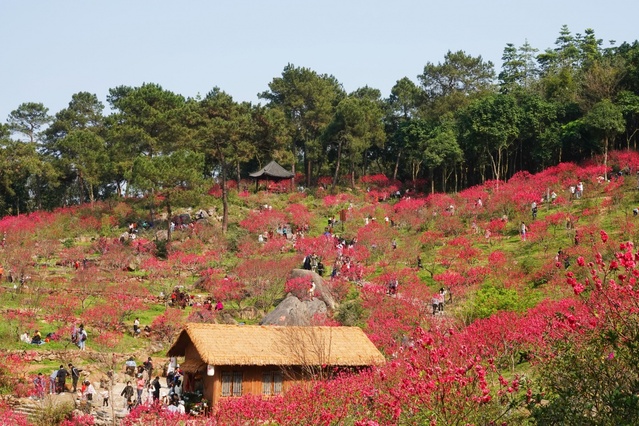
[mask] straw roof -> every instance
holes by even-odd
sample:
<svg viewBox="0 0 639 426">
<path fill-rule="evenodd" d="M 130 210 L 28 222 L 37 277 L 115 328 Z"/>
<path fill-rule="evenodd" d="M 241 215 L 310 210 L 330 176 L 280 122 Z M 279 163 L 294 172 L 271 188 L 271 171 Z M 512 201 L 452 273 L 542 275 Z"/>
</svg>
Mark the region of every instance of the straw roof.
<svg viewBox="0 0 639 426">
<path fill-rule="evenodd" d="M 257 177 L 266 176 L 274 178 L 292 178 L 295 174 L 286 170 L 275 161 L 272 161 L 263 168 L 256 172 L 248 174 L 252 177 Z"/>
<path fill-rule="evenodd" d="M 233 325 L 188 323 L 169 350 L 166 356 L 184 356 L 188 345 L 191 341 L 203 362 L 212 365 L 236 365 L 253 366 L 257 365 L 302 366 L 324 365 L 341 366 L 363 366 L 384 364 L 385 359 L 359 327 L 319 327 L 305 326 L 296 327 Z"/>
<path fill-rule="evenodd" d="M 190 359 L 186 360 L 182 363 L 180 365 L 181 370 L 185 372 L 192 373 L 196 373 L 200 371 L 202 371 L 206 369 L 206 363 L 200 360 L 194 359 Z"/>
</svg>

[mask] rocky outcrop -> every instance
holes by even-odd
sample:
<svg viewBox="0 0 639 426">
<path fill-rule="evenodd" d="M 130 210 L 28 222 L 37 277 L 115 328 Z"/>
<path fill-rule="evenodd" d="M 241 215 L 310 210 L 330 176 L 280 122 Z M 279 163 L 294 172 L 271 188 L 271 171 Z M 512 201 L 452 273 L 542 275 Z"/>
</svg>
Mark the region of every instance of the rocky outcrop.
<svg viewBox="0 0 639 426">
<path fill-rule="evenodd" d="M 327 306 L 325 302 L 317 298 L 306 301 L 302 301 L 296 297 L 289 293 L 285 299 L 272 311 L 264 317 L 260 324 L 265 325 L 296 326 L 303 326 L 310 325 L 313 319 L 318 315 L 325 316 L 327 312 Z"/>
<path fill-rule="evenodd" d="M 338 305 L 335 301 L 327 284 L 322 277 L 313 271 L 301 269 L 293 269 L 289 278 L 309 277 L 315 284 L 315 296 L 310 300 L 301 300 L 297 297 L 289 293 L 285 299 L 272 311 L 263 318 L 260 324 L 265 325 L 304 326 L 312 324 L 314 319 L 326 317 L 327 313 L 336 309 Z"/>
<path fill-rule="evenodd" d="M 322 300 L 330 310 L 335 310 L 338 306 L 333 297 L 329 288 L 324 279 L 315 272 L 309 270 L 301 269 L 293 269 L 290 275 L 291 278 L 310 277 L 316 286 L 315 292 L 318 299 Z"/>
</svg>

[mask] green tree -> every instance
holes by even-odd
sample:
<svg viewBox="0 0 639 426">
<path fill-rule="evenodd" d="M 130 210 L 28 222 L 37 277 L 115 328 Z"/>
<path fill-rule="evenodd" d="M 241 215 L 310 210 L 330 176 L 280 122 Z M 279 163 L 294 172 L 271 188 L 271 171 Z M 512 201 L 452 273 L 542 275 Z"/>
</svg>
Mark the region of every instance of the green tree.
<svg viewBox="0 0 639 426">
<path fill-rule="evenodd" d="M 203 173 L 204 167 L 204 155 L 186 150 L 179 150 L 170 154 L 160 155 L 153 157 L 140 155 L 136 158 L 133 165 L 132 185 L 152 196 L 158 195 L 160 199 L 160 206 L 165 207 L 168 219 L 167 224 L 168 240 L 171 241 L 171 228 L 170 224 L 174 206 L 195 204 L 201 192 L 204 179 Z"/>
<path fill-rule="evenodd" d="M 630 145 L 631 141 L 634 141 L 633 145 L 633 149 L 637 149 L 637 141 L 635 136 L 639 130 L 639 96 L 629 91 L 621 91 L 618 96 L 617 101 L 622 110 L 623 115 L 626 120 L 626 148 L 630 150 Z"/>
<path fill-rule="evenodd" d="M 492 178 L 496 180 L 504 179 L 507 172 L 507 157 L 514 142 L 519 135 L 519 125 L 521 118 L 521 111 L 514 96 L 506 94 L 496 94 L 479 99 L 472 103 L 460 116 L 460 123 L 463 138 L 471 150 L 479 156 L 480 161 L 484 158 L 488 160 L 492 173 Z"/>
<path fill-rule="evenodd" d="M 31 204 L 38 187 L 37 182 L 42 181 L 47 181 L 53 186 L 57 185 L 56 173 L 51 164 L 44 161 L 42 156 L 38 151 L 35 143 L 11 140 L 9 126 L 0 125 L 0 214 L 18 214 L 29 211 L 41 206 Z M 35 202 L 40 201 L 36 193 Z"/>
<path fill-rule="evenodd" d="M 324 137 L 333 143 L 336 153 L 336 158 L 333 182 L 333 186 L 337 186 L 343 156 L 347 159 L 350 166 L 351 186 L 355 185 L 355 169 L 362 161 L 364 152 L 373 145 L 382 145 L 385 137 L 382 119 L 383 115 L 380 98 L 379 91 L 375 92 L 360 89 L 342 100 L 338 106 L 333 120 Z"/>
<path fill-rule="evenodd" d="M 158 154 L 169 153 L 178 149 L 187 147 L 189 141 L 185 137 L 184 129 L 182 125 L 183 117 L 183 108 L 186 102 L 183 96 L 165 90 L 157 84 L 147 83 L 139 87 L 133 88 L 122 86 L 109 90 L 108 100 L 114 112 L 112 119 L 114 128 L 110 136 L 117 139 L 117 148 L 129 153 L 130 158 L 135 158 L 140 154 L 152 157 Z"/>
<path fill-rule="evenodd" d="M 309 69 L 288 64 L 284 69 L 281 77 L 274 78 L 269 85 L 269 91 L 261 93 L 260 97 L 267 100 L 270 107 L 281 109 L 285 114 L 289 122 L 289 130 L 294 145 L 290 148 L 296 157 L 299 152 L 303 159 L 306 169 L 306 184 L 310 187 L 313 167 L 324 156 L 320 138 L 332 120 L 336 107 L 344 96 L 344 91 L 340 84 L 335 77 L 324 74 L 319 74 Z M 294 174 L 296 169 L 295 162 L 292 166 Z"/>
<path fill-rule="evenodd" d="M 485 62 L 481 56 L 473 57 L 462 51 L 452 52 L 448 50 L 443 62 L 436 65 L 429 62 L 425 65 L 423 73 L 418 76 L 428 100 L 429 115 L 435 118 L 443 115 L 448 112 L 452 112 L 467 105 L 473 99 L 482 94 L 493 90 L 493 83 L 495 76 L 493 63 L 489 61 Z"/>
<path fill-rule="evenodd" d="M 424 120 L 415 119 L 404 124 L 401 128 L 407 152 L 407 159 L 411 166 L 411 176 L 414 182 L 418 177 L 421 165 L 424 164 L 428 171 L 428 176 L 431 183 L 431 193 L 435 192 L 435 181 L 434 174 L 436 170 L 442 168 L 442 187 L 445 191 L 446 173 L 447 166 L 453 166 L 462 159 L 463 154 L 459 145 L 454 131 L 450 122 L 445 121 L 438 125 L 434 125 Z"/>
<path fill-rule="evenodd" d="M 95 188 L 103 183 L 102 179 L 106 171 L 105 167 L 108 163 L 108 157 L 104 137 L 105 130 L 102 112 L 104 107 L 96 95 L 85 92 L 81 92 L 73 95 L 68 107 L 57 113 L 54 121 L 47 131 L 47 152 L 56 159 L 56 163 L 62 168 L 67 175 L 72 175 L 73 179 L 77 181 L 79 201 L 84 202 L 84 192 L 88 194 L 89 201 L 93 204 L 95 197 Z"/>
<path fill-rule="evenodd" d="M 610 101 L 605 99 L 594 105 L 592 109 L 585 118 L 585 122 L 593 131 L 596 135 L 600 137 L 602 150 L 604 155 L 604 177 L 607 178 L 607 164 L 609 145 L 611 140 L 618 134 L 624 131 L 625 127 L 625 122 L 621 108 Z"/>
<path fill-rule="evenodd" d="M 386 101 L 386 114 L 387 150 L 390 156 L 394 161 L 393 174 L 392 172 L 393 180 L 397 179 L 401 159 L 405 149 L 403 138 L 400 133 L 400 129 L 403 123 L 409 121 L 416 116 L 423 93 L 415 83 L 406 77 L 404 77 L 396 82 L 392 89 L 389 97 Z"/>
<path fill-rule="evenodd" d="M 561 161 L 561 127 L 559 123 L 558 108 L 557 103 L 545 99 L 537 93 L 525 92 L 519 94 L 517 102 L 521 110 L 520 134 L 517 139 L 518 153 L 513 156 L 513 170 L 524 170 L 539 171 Z M 515 162 L 519 158 L 519 165 Z"/>
<path fill-rule="evenodd" d="M 502 58 L 502 70 L 498 76 L 502 92 L 508 93 L 520 89 L 526 90 L 531 89 L 533 85 L 538 79 L 539 71 L 535 59 L 535 53 L 539 50 L 534 48 L 526 41 L 521 47 L 517 48 L 510 43 L 504 48 L 504 52 Z"/>
<path fill-rule="evenodd" d="M 228 225 L 228 192 L 227 187 L 228 171 L 232 166 L 238 170 L 240 163 L 245 162 L 254 157 L 256 153 L 251 137 L 252 123 L 251 107 L 248 103 L 238 104 L 233 101 L 232 97 L 218 88 L 214 88 L 201 102 L 194 104 L 190 117 L 196 138 L 199 142 L 199 147 L 207 156 L 207 168 L 212 174 L 217 167 L 222 188 L 223 215 L 222 226 L 223 231 L 226 232 Z"/>
<path fill-rule="evenodd" d="M 34 143 L 37 141 L 40 130 L 50 122 L 51 118 L 48 114 L 48 109 L 41 103 L 30 102 L 21 104 L 17 109 L 12 111 L 9 115 L 7 122 L 11 131 L 23 134 L 27 137 L 29 142 Z"/>
</svg>

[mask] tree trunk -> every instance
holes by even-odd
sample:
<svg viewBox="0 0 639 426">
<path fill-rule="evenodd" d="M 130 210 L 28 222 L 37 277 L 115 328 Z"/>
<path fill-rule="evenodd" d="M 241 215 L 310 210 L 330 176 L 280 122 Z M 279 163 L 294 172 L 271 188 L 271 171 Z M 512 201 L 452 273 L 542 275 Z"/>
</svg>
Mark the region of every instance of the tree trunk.
<svg viewBox="0 0 639 426">
<path fill-rule="evenodd" d="M 355 186 L 355 166 L 352 162 L 351 164 L 351 188 L 354 188 Z"/>
<path fill-rule="evenodd" d="M 333 185 L 332 183 L 333 188 L 336 187 L 339 177 L 339 173 L 341 161 L 341 156 L 343 143 L 341 138 L 338 139 L 340 139 L 338 143 L 338 151 L 337 155 L 336 166 L 333 181 Z"/>
<path fill-rule="evenodd" d="M 93 208 L 94 206 L 94 195 L 93 184 L 89 183 L 88 186 L 89 195 L 91 207 Z"/>
<path fill-rule="evenodd" d="M 224 158 L 222 156 L 221 166 L 222 164 L 222 201 L 223 205 L 222 228 L 222 232 L 225 233 L 227 232 L 228 224 L 228 199 L 226 179 L 227 179 L 226 172 L 226 166 L 224 162 Z"/>
<path fill-rule="evenodd" d="M 240 168 L 240 164 L 238 160 L 236 163 L 236 169 L 237 185 L 237 189 L 238 193 L 240 192 L 241 178 Z"/>
<path fill-rule="evenodd" d="M 166 199 L 167 201 L 167 242 L 170 242 L 172 237 L 171 222 L 172 224 L 172 212 L 171 205 L 168 194 Z"/>
<path fill-rule="evenodd" d="M 397 178 L 398 170 L 400 159 L 402 153 L 402 149 L 400 149 L 397 156 L 394 169 L 393 176 L 393 180 L 396 180 Z"/>
<path fill-rule="evenodd" d="M 604 181 L 607 181 L 608 174 L 607 169 L 608 149 L 609 144 L 609 140 L 607 136 L 605 137 L 604 138 Z"/>
<path fill-rule="evenodd" d="M 431 182 L 431 194 L 433 194 L 435 193 L 434 176 L 434 171 L 431 167 L 429 170 L 429 178 Z"/>
</svg>

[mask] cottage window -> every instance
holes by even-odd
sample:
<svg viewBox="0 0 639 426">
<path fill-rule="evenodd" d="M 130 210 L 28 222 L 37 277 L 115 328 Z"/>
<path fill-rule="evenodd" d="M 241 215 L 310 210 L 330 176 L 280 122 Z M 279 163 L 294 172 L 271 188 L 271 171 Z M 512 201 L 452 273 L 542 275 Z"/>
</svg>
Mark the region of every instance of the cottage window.
<svg viewBox="0 0 639 426">
<path fill-rule="evenodd" d="M 228 371 L 222 373 L 222 397 L 238 396 L 242 396 L 242 391 L 243 373 L 240 371 Z"/>
<path fill-rule="evenodd" d="M 263 385 L 262 394 L 267 396 L 274 395 L 282 395 L 283 375 L 281 371 L 269 371 L 263 373 Z"/>
</svg>

